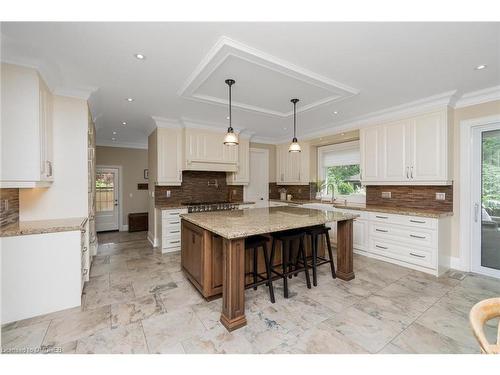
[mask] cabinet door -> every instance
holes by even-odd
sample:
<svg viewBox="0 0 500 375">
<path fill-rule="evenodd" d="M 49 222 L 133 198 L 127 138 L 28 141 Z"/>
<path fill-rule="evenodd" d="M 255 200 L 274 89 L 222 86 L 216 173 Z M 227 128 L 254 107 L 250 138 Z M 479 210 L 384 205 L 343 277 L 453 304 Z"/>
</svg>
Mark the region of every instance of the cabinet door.
<svg viewBox="0 0 500 375">
<path fill-rule="evenodd" d="M 301 144 L 302 148 L 302 152 L 300 154 L 300 173 L 299 180 L 301 184 L 309 184 L 310 174 L 310 150 L 309 143 L 302 142 L 304 143 Z"/>
<path fill-rule="evenodd" d="M 370 127 L 361 130 L 360 134 L 361 148 L 360 147 L 361 155 L 361 178 L 363 182 L 378 181 L 382 181 L 384 178 L 384 152 L 383 154 L 385 140 L 384 139 L 384 127 Z"/>
<path fill-rule="evenodd" d="M 447 180 L 447 136 L 446 132 L 447 130 L 446 115 L 444 111 L 414 118 L 411 125 L 411 151 L 412 161 L 410 165 L 410 178 L 414 181 L 432 181 Z"/>
<path fill-rule="evenodd" d="M 290 183 L 300 183 L 301 163 L 301 153 L 295 152 L 289 152 L 286 150 L 287 154 L 285 154 L 286 161 L 285 176 L 285 182 Z"/>
<path fill-rule="evenodd" d="M 389 181 L 403 181 L 409 179 L 409 163 L 407 159 L 409 155 L 407 148 L 407 139 L 410 131 L 409 122 L 407 121 L 399 121 L 385 126 L 385 168 L 384 166 L 385 176 L 384 180 Z"/>
<path fill-rule="evenodd" d="M 158 185 L 180 185 L 182 181 L 182 130 L 178 129 L 162 129 L 158 129 L 157 142 L 158 167 L 157 174 L 157 181 Z"/>
<path fill-rule="evenodd" d="M 53 128 L 52 109 L 53 103 L 51 94 L 46 87 L 44 83 L 40 79 L 39 98 L 40 103 L 39 108 L 40 145 L 40 172 L 41 180 L 49 181 L 53 181 Z"/>
<path fill-rule="evenodd" d="M 283 145 L 277 145 L 276 148 L 276 161 L 277 159 L 276 174 L 277 172 L 276 178 L 278 185 L 285 182 L 285 173 L 286 159 L 284 153 L 285 146 Z"/>
<path fill-rule="evenodd" d="M 367 238 L 367 222 L 358 219 L 353 221 L 353 246 L 355 249 L 359 249 L 363 250 L 366 248 Z"/>
<path fill-rule="evenodd" d="M 203 230 L 199 228 L 184 222 L 182 228 L 182 243 L 181 260 L 182 266 L 197 283 L 202 286 L 203 249 L 204 247 Z"/>
<path fill-rule="evenodd" d="M 237 162 L 238 170 L 237 172 L 227 174 L 227 183 L 230 185 L 247 185 L 249 182 L 249 140 L 240 138 L 238 146 L 225 146 L 227 147 L 231 147 L 236 151 L 237 155 L 237 159 L 234 161 Z"/>
</svg>

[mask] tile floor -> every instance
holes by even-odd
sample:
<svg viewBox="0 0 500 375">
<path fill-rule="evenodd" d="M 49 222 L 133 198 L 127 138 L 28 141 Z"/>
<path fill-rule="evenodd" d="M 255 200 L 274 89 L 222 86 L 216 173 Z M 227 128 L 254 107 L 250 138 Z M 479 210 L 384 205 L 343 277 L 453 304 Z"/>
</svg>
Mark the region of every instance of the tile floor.
<svg viewBox="0 0 500 375">
<path fill-rule="evenodd" d="M 276 304 L 271 304 L 265 287 L 246 291 L 248 325 L 230 334 L 219 323 L 221 300 L 205 302 L 180 271 L 180 253 L 164 255 L 149 245 L 143 233 L 106 233 L 98 235 L 100 246 L 91 271 L 91 280 L 85 287 L 81 307 L 8 324 L 2 327 L 2 345 L 4 352 L 25 348 L 32 352 L 73 353 L 479 353 L 478 347 L 468 325 L 468 312 L 473 304 L 483 299 L 500 295 L 500 281 L 471 274 L 460 280 L 449 274 L 439 278 L 355 254 L 356 278 L 349 282 L 332 279 L 327 266 L 320 270 L 318 287 L 308 290 L 302 276 L 291 280 L 291 298 L 284 300 L 280 281 L 276 282 Z M 496 337 L 496 321 L 486 330 L 491 339 Z"/>
</svg>

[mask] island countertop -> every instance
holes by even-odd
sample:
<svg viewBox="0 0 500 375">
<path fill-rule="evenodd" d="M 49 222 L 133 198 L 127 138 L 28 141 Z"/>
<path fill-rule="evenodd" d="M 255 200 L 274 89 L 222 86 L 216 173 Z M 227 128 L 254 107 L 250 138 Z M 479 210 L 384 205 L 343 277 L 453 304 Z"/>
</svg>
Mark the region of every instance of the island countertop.
<svg viewBox="0 0 500 375">
<path fill-rule="evenodd" d="M 258 208 L 246 210 L 219 211 L 190 213 L 179 215 L 183 219 L 227 239 L 231 239 L 242 238 L 255 235 L 269 233 L 318 225 L 322 225 L 328 222 L 334 222 L 354 219 L 358 216 L 356 215 L 296 207 L 288 207 L 274 207 Z"/>
</svg>

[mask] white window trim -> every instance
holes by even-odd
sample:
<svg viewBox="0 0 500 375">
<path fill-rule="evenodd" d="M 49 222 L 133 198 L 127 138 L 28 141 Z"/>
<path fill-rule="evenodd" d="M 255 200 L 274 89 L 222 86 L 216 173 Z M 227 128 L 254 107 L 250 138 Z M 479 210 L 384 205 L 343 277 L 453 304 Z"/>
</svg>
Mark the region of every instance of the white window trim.
<svg viewBox="0 0 500 375">
<path fill-rule="evenodd" d="M 351 149 L 356 149 L 360 150 L 360 142 L 358 139 L 357 141 L 353 141 L 335 144 L 325 146 L 321 146 L 317 148 L 317 158 L 318 162 L 317 169 L 317 175 L 320 181 L 325 180 L 325 168 L 323 165 L 323 155 L 324 153 L 340 151 Z M 335 198 L 349 202 L 364 203 L 366 200 L 366 196 L 359 194 L 354 194 L 350 195 L 336 195 Z M 323 195 L 323 198 L 331 198 L 331 194 L 327 195 Z"/>
</svg>

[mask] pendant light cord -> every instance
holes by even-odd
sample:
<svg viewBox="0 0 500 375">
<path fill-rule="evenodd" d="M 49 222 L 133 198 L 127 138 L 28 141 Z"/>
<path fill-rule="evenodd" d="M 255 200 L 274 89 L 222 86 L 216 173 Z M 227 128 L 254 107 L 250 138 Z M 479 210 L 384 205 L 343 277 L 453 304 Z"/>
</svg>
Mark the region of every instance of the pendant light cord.
<svg viewBox="0 0 500 375">
<path fill-rule="evenodd" d="M 296 137 L 296 102 L 294 101 L 293 105 L 294 103 L 294 140 Z"/>
</svg>

